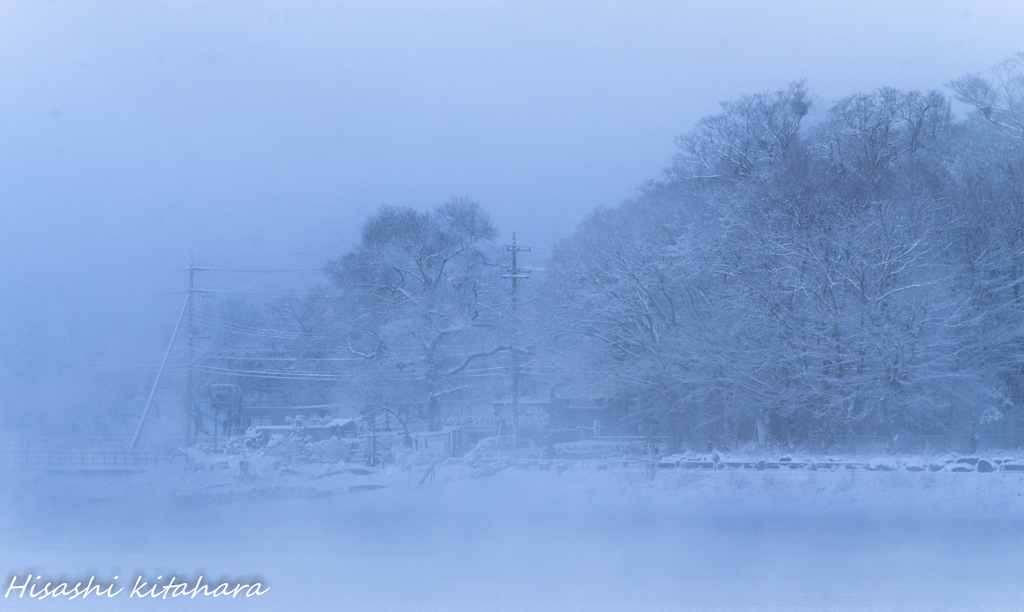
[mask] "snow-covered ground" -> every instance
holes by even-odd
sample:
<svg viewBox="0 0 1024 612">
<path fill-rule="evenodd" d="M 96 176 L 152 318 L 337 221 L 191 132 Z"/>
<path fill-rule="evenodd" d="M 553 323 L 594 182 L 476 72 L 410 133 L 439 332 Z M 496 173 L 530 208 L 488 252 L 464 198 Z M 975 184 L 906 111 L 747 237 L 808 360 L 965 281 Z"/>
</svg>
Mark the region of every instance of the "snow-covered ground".
<svg viewBox="0 0 1024 612">
<path fill-rule="evenodd" d="M 235 488 L 231 468 L 184 477 L 179 466 L 134 475 L 81 477 L 20 470 L 4 472 L 1 554 L 9 573 L 80 576 L 147 575 L 261 577 L 272 591 L 248 600 L 141 601 L 128 599 L 57 601 L 4 600 L 5 609 L 70 608 L 90 610 L 162 609 L 499 611 L 626 610 L 1016 610 L 1024 597 L 1024 474 L 899 471 L 707 471 L 659 470 L 652 482 L 641 469 L 506 470 L 488 478 L 470 478 L 461 466 L 440 466 L 432 483 L 419 486 L 400 470 L 365 475 L 319 466 L 296 474 L 264 475 L 251 487 L 335 490 L 330 498 L 176 499 L 169 492 Z"/>
</svg>

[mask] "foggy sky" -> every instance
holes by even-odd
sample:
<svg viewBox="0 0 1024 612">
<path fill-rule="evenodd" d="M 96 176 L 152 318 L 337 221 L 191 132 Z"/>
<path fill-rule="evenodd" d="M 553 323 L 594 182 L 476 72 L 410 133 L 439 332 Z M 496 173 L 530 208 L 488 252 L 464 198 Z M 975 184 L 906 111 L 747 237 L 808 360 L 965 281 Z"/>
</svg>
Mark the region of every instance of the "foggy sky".
<svg viewBox="0 0 1024 612">
<path fill-rule="evenodd" d="M 0 282 L 6 287 L 7 317 L 21 293 L 184 289 L 182 275 L 94 281 L 79 272 L 182 268 L 193 251 L 198 263 L 217 266 L 314 267 L 351 245 L 363 217 L 383 203 L 427 208 L 455 194 L 477 199 L 490 211 L 504 238 L 515 229 L 523 241 L 548 246 L 597 205 L 615 205 L 669 163 L 673 137 L 718 108 L 717 102 L 806 78 L 820 114 L 833 98 L 875 87 L 936 88 L 964 73 L 982 71 L 1022 47 L 1024 4 L 1016 2 L 462 2 L 327 2 L 259 1 L 35 2 L 14 0 L 0 4 Z M 177 297 L 161 306 L 160 317 L 177 309 Z M 546 251 L 535 251 L 530 263 L 539 264 Z"/>
</svg>

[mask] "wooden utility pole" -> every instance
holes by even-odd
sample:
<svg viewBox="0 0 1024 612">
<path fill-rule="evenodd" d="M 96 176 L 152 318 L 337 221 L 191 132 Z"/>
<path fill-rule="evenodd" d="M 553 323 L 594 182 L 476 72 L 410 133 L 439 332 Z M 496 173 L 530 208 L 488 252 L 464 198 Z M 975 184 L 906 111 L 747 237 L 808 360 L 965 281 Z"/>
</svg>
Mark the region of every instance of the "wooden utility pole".
<svg viewBox="0 0 1024 612">
<path fill-rule="evenodd" d="M 512 244 L 505 247 L 511 252 L 511 266 L 503 277 L 511 279 L 512 287 L 511 298 L 512 334 L 510 345 L 511 355 L 512 397 L 512 434 L 514 451 L 518 443 L 519 425 L 520 366 L 519 357 L 518 336 L 517 291 L 519 278 L 525 279 L 529 278 L 528 270 L 518 267 L 518 261 L 517 256 L 519 252 L 527 252 L 532 250 L 528 247 L 518 247 L 514 231 L 512 237 Z"/>
<path fill-rule="evenodd" d="M 195 335 L 194 330 L 194 309 L 196 289 L 194 282 L 195 272 L 209 270 L 213 268 L 194 267 L 194 259 L 190 253 L 189 276 L 189 284 L 187 305 L 188 321 L 187 364 L 186 382 L 184 404 L 184 443 L 186 447 L 191 447 L 193 440 L 193 432 L 196 427 L 192 420 L 195 414 L 193 403 L 193 375 Z M 216 431 L 216 422 L 213 427 Z"/>
</svg>

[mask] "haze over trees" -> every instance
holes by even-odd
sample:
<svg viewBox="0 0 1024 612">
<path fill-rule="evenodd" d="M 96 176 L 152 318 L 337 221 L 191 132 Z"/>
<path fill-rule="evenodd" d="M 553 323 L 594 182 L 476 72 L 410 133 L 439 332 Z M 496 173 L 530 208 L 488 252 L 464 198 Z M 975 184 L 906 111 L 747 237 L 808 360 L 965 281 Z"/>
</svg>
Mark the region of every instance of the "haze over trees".
<svg viewBox="0 0 1024 612">
<path fill-rule="evenodd" d="M 944 94 L 884 88 L 848 96 L 815 113 L 819 120 L 809 126 L 806 118 L 815 105 L 801 82 L 782 90 L 740 97 L 678 138 L 679 154 L 663 176 L 617 209 L 596 211 L 554 254 L 546 288 L 563 324 L 563 338 L 579 347 L 577 358 L 602 371 L 609 386 L 630 396 L 638 417 L 651 420 L 678 442 L 711 442 L 726 449 L 751 439 L 802 443 L 813 437 L 835 442 L 854 435 L 959 434 L 974 436 L 990 422 L 1004 422 L 1012 431 L 1021 403 L 1020 250 L 1024 177 L 1020 127 L 1024 56 L 1018 55 L 994 69 L 995 81 L 979 76 L 962 77 L 949 85 L 960 100 L 977 106 L 977 112 L 958 123 Z"/>
<path fill-rule="evenodd" d="M 678 153 L 664 173 L 618 207 L 597 209 L 557 246 L 516 323 L 535 367 L 529 376 L 539 386 L 576 383 L 622 401 L 639 430 L 668 436 L 673 444 L 732 448 L 748 442 L 852 444 L 854 435 L 979 435 L 983 430 L 1011 436 L 1024 399 L 1021 282 L 1024 275 L 1024 55 L 1016 55 L 984 75 L 969 75 L 950 82 L 949 90 L 973 111 L 958 121 L 944 92 L 880 88 L 823 104 L 799 81 L 776 91 L 742 95 L 676 138 Z M 457 393 L 507 397 L 511 337 L 506 252 L 494 243 L 497 231 L 479 204 L 458 197 L 427 212 L 386 206 L 365 222 L 358 245 L 324 267 L 332 284 L 299 315 L 313 355 L 335 357 L 319 366 L 371 415 L 387 412 L 432 430 L 442 426 L 440 400 Z"/>
<path fill-rule="evenodd" d="M 616 208 L 598 208 L 580 223 L 574 235 L 557 243 L 543 271 L 512 296 L 509 252 L 481 204 L 459 196 L 428 211 L 385 205 L 364 223 L 358 244 L 323 267 L 329 282 L 304 297 L 267 304 L 226 301 L 198 316 L 197 398 L 215 384 L 233 384 L 239 403 L 271 398 L 294 404 L 327 402 L 342 395 L 372 421 L 396 419 L 407 430 L 436 430 L 446 423 L 441 403 L 456 397 L 507 401 L 514 362 L 534 394 L 550 388 L 587 389 L 626 407 L 627 418 L 639 431 L 668 437 L 672 446 L 734 448 L 747 443 L 851 445 L 856 436 L 1000 436 L 1015 440 L 1024 398 L 1024 56 L 1018 53 L 986 73 L 955 78 L 944 91 L 871 90 L 830 102 L 816 99 L 801 80 L 775 91 L 741 95 L 676 138 L 677 154 L 665 171 Z M 123 378 L 93 395 L 127 395 L 146 381 Z M 212 430 L 195 403 L 195 434 Z M 946 90 L 968 111 L 958 118 Z"/>
</svg>

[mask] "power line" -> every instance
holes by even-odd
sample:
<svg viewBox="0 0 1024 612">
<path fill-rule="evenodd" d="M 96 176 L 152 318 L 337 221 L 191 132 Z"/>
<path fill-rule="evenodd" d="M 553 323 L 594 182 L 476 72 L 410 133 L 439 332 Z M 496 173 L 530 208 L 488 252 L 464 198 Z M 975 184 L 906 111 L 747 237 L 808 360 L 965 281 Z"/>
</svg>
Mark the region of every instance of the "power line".
<svg viewBox="0 0 1024 612">
<path fill-rule="evenodd" d="M 556 233 L 552 233 L 529 231 L 519 231 L 519 233 L 523 233 L 533 235 L 538 235 L 560 237 L 571 237 L 566 234 Z"/>
<path fill-rule="evenodd" d="M 171 292 L 140 293 L 134 294 L 76 294 L 54 295 L 43 295 L 5 294 L 5 297 L 21 299 L 96 299 L 119 298 L 145 297 L 166 296 L 175 296 L 186 295 L 189 291 L 175 291 Z"/>
<path fill-rule="evenodd" d="M 213 289 L 201 289 L 200 292 L 218 295 L 230 295 L 246 297 L 286 298 L 326 297 L 342 297 L 344 294 L 340 292 L 289 292 L 259 293 L 239 291 L 229 291 Z"/>
<path fill-rule="evenodd" d="M 197 315 L 197 319 L 206 327 L 222 331 L 269 337 L 280 339 L 291 339 L 298 340 L 307 338 L 308 334 L 248 326 L 246 325 L 212 318 L 201 315 Z"/>
<path fill-rule="evenodd" d="M 215 272 L 242 273 L 264 273 L 268 274 L 283 273 L 322 273 L 324 268 L 290 269 L 234 269 L 208 268 L 204 271 Z"/>
<path fill-rule="evenodd" d="M 130 270 L 114 271 L 100 271 L 96 272 L 88 271 L 54 271 L 50 270 L 30 271 L 18 271 L 4 270 L 0 271 L 0 275 L 17 276 L 23 276 L 27 277 L 36 276 L 64 277 L 73 276 L 87 276 L 91 277 L 100 276 L 120 276 L 135 275 L 166 274 L 188 272 L 187 268 L 181 269 Z"/>
</svg>

